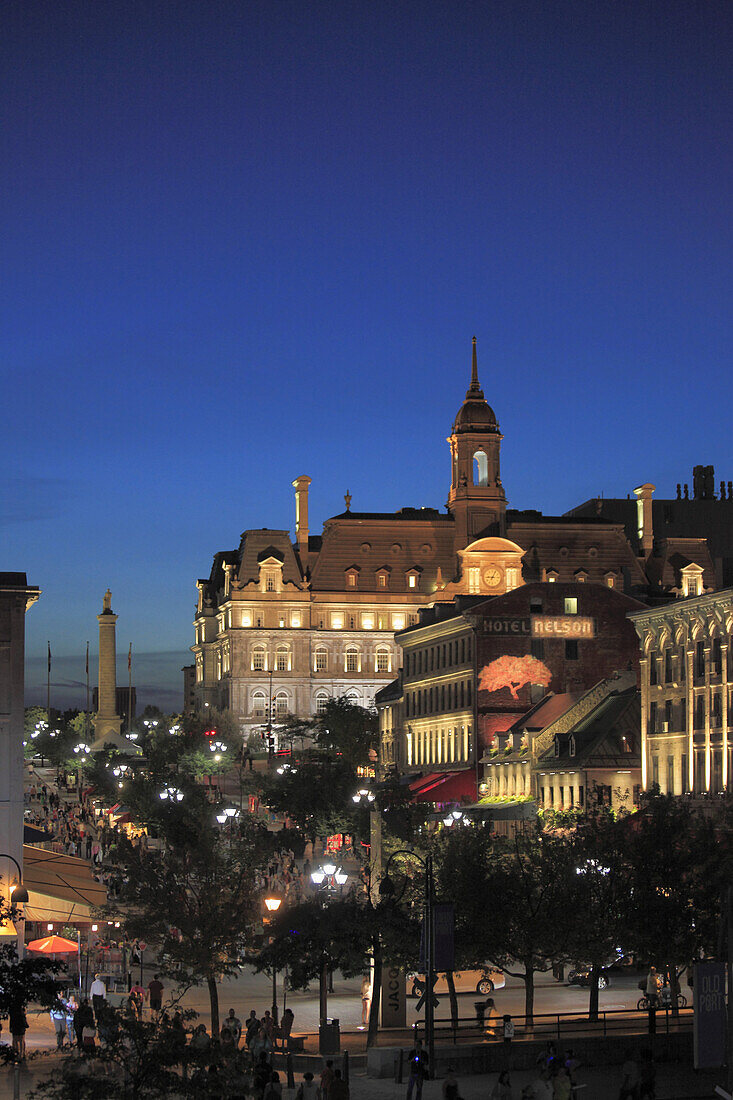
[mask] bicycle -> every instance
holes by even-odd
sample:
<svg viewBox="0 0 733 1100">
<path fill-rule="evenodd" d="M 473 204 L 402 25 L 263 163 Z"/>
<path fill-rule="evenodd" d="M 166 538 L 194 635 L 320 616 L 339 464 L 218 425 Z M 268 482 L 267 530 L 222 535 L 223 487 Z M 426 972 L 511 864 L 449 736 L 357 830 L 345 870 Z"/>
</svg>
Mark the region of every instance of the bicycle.
<svg viewBox="0 0 733 1100">
<path fill-rule="evenodd" d="M 642 1011 L 648 1011 L 653 1006 L 648 995 L 644 994 L 637 1003 L 637 1010 Z M 671 999 L 663 999 L 657 995 L 654 1002 L 654 1007 L 664 1009 L 672 1007 Z M 685 995 L 680 993 L 677 997 L 676 1001 L 678 1009 L 687 1007 L 687 999 Z"/>
</svg>

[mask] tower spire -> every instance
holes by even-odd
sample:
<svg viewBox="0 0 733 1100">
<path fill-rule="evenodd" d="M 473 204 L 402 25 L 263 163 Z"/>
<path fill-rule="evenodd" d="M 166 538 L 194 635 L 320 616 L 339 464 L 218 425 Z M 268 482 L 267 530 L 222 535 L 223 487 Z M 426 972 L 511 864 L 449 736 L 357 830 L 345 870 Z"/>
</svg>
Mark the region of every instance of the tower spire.
<svg viewBox="0 0 733 1100">
<path fill-rule="evenodd" d="M 472 339 L 472 359 L 471 382 L 466 394 L 466 400 L 477 399 L 482 401 L 485 400 L 484 395 L 479 383 L 477 364 L 477 341 L 475 335 Z"/>
</svg>

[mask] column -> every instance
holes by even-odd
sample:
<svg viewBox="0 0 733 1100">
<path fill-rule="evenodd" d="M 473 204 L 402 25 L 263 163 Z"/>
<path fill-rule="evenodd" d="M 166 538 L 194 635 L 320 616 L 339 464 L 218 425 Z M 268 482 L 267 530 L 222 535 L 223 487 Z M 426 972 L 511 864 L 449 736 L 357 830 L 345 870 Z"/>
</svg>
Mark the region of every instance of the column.
<svg viewBox="0 0 733 1100">
<path fill-rule="evenodd" d="M 727 791 L 729 782 L 728 769 L 728 645 L 727 641 L 721 641 L 721 659 L 722 673 L 721 678 L 722 708 L 722 781 L 723 789 Z"/>
<path fill-rule="evenodd" d="M 705 675 L 704 715 L 705 733 L 705 788 L 708 793 L 711 788 L 712 767 L 711 744 L 710 714 L 711 710 L 710 703 L 710 696 L 711 692 L 710 681 L 710 664 L 711 648 L 709 642 L 704 647 Z"/>
<path fill-rule="evenodd" d="M 694 668 L 694 648 L 686 648 L 687 675 L 686 679 L 687 691 L 687 719 L 688 741 L 688 788 L 690 792 L 694 792 Z"/>
<path fill-rule="evenodd" d="M 647 738 L 649 695 L 649 659 L 641 656 L 640 662 L 641 696 L 641 783 L 643 791 L 648 789 L 648 742 Z"/>
</svg>

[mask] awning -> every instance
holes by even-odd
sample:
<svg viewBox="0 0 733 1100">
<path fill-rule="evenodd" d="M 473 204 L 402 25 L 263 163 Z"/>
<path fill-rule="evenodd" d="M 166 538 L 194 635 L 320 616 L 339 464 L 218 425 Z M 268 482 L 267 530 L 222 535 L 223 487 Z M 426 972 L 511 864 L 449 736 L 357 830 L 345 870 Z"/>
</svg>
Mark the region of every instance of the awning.
<svg viewBox="0 0 733 1100">
<path fill-rule="evenodd" d="M 409 783 L 413 801 L 441 804 L 453 802 L 459 802 L 463 799 L 476 800 L 477 796 L 476 777 L 474 768 L 460 771 L 433 773 Z"/>
<path fill-rule="evenodd" d="M 64 921 L 88 921 L 92 919 L 92 909 L 105 905 L 107 900 L 106 888 L 92 877 L 89 865 L 85 860 L 56 853 L 24 844 L 23 849 L 23 882 L 29 893 L 29 900 L 24 907 L 24 913 L 27 920 L 55 922 Z"/>
</svg>

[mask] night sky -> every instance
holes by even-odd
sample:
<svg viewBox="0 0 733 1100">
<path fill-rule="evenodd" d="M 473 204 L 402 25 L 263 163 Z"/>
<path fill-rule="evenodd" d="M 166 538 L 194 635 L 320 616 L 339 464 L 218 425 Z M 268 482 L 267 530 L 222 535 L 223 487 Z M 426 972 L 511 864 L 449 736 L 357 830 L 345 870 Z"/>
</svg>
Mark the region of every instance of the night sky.
<svg viewBox="0 0 733 1100">
<path fill-rule="evenodd" d="M 83 703 L 84 642 L 96 653 L 97 617 L 108 584 L 117 614 L 121 680 L 132 640 L 139 700 L 178 710 L 198 577 L 208 575 L 214 551 L 235 547 L 245 527 L 294 528 L 293 477 L 311 475 L 311 531 L 352 493 L 354 511 L 444 504 L 450 482 L 446 437 L 469 380 L 471 336 L 478 337 L 480 379 L 503 430 L 502 475 L 510 506 L 561 512 L 600 492 L 617 497 L 650 479 L 668 497 L 698 463 L 716 465 L 716 480 L 733 478 L 729 441 L 731 400 L 732 4 L 723 2 L 430 2 L 133 2 L 9 0 L 0 18 L 2 283 L 0 337 L 3 394 L 2 569 L 24 570 L 44 594 L 27 618 L 27 700 L 44 701 L 47 639 L 54 654 L 52 703 Z"/>
</svg>

